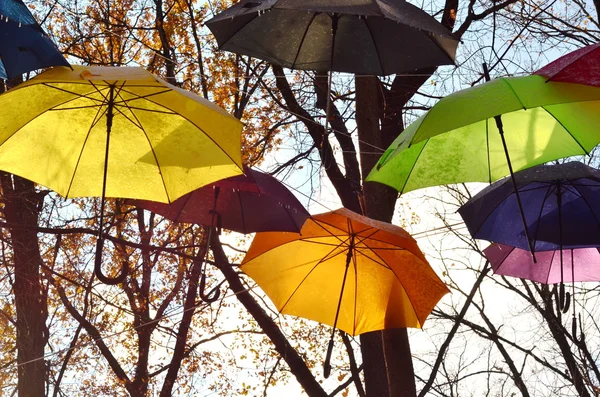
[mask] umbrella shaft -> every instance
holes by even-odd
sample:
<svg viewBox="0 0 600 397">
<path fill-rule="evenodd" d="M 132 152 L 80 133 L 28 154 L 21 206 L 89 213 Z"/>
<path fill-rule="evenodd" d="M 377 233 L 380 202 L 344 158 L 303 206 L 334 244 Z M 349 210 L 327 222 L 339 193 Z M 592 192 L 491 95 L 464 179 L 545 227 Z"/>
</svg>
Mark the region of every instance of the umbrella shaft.
<svg viewBox="0 0 600 397">
<path fill-rule="evenodd" d="M 332 39 L 330 55 L 330 69 L 328 75 L 328 87 L 326 101 L 326 109 L 325 130 L 325 134 L 327 134 L 328 127 L 329 123 L 331 102 L 332 73 L 334 64 L 335 41 L 339 17 L 336 13 L 331 16 L 332 20 Z"/>
<path fill-rule="evenodd" d="M 537 263 L 533 246 L 532 241 L 530 237 L 524 212 L 519 192 L 511 162 L 508 149 L 504 135 L 503 124 L 500 116 L 494 116 L 497 128 L 498 128 L 502 143 L 510 174 L 514 189 L 525 234 L 530 252 L 534 263 Z M 486 81 L 490 81 L 490 77 L 488 69 L 486 64 L 484 62 L 483 66 L 484 74 Z"/>
<path fill-rule="evenodd" d="M 333 338 L 337 324 L 338 319 L 343 297 L 344 289 L 351 260 L 353 256 L 354 242 L 354 235 L 352 234 L 350 238 L 350 242 L 347 255 L 346 262 L 345 270 L 342 283 L 338 304 L 334 321 L 333 329 L 331 338 Z"/>
<path fill-rule="evenodd" d="M 98 233 L 100 238 L 102 237 L 103 222 L 104 212 L 104 208 L 106 192 L 106 188 L 108 165 L 109 153 L 110 139 L 110 135 L 112 128 L 113 115 L 114 103 L 114 86 L 110 86 L 108 106 L 106 118 L 107 118 L 106 127 L 107 127 L 106 134 L 106 142 L 104 163 L 102 193 L 101 198 L 100 221 Z"/>
</svg>

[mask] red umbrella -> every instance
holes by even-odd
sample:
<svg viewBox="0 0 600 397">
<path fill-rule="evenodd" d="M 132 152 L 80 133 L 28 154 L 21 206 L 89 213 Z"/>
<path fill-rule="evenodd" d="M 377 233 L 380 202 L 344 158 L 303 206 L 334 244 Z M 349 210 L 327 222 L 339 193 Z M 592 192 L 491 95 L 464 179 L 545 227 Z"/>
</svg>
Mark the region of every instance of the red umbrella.
<svg viewBox="0 0 600 397">
<path fill-rule="evenodd" d="M 275 178 L 270 175 L 244 167 L 245 174 L 225 179 L 198 189 L 168 204 L 143 200 L 129 200 L 125 202 L 156 213 L 175 222 L 191 223 L 227 229 L 241 233 L 250 233 L 268 231 L 278 231 L 299 232 L 305 220 L 310 216 L 308 212 L 290 191 Z"/>
<path fill-rule="evenodd" d="M 576 83 L 596 86 L 600 86 L 600 44 L 594 44 L 578 49 L 563 56 L 545 66 L 533 74 L 541 75 L 549 78 L 548 81 Z"/>
</svg>

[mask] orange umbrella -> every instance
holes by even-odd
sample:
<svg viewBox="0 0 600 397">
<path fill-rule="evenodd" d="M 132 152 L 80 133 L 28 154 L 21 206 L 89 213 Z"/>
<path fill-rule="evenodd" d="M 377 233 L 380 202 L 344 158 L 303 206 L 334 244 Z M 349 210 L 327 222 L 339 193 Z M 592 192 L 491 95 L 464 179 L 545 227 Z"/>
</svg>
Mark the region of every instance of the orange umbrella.
<svg viewBox="0 0 600 397">
<path fill-rule="evenodd" d="M 299 316 L 333 326 L 353 335 L 382 329 L 413 327 L 420 328 L 441 297 L 449 291 L 430 266 L 414 240 L 403 228 L 368 218 L 344 208 L 314 216 L 306 221 L 300 233 L 282 232 L 269 232 L 257 233 L 241 267 L 267 294 L 281 313 Z M 330 341 L 328 357 L 333 346 Z"/>
</svg>

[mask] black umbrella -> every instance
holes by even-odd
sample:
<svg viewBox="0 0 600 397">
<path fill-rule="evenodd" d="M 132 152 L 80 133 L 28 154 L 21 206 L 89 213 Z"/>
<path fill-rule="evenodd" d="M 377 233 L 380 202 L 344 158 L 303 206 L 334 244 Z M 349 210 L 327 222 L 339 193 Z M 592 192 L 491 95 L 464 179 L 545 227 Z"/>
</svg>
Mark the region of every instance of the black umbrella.
<svg viewBox="0 0 600 397">
<path fill-rule="evenodd" d="M 452 33 L 424 11 L 406 1 L 377 0 L 243 0 L 208 21 L 206 25 L 214 34 L 221 49 L 262 59 L 288 68 L 323 71 L 334 71 L 372 75 L 385 75 L 408 72 L 423 68 L 454 63 L 455 53 L 458 41 Z"/>
</svg>

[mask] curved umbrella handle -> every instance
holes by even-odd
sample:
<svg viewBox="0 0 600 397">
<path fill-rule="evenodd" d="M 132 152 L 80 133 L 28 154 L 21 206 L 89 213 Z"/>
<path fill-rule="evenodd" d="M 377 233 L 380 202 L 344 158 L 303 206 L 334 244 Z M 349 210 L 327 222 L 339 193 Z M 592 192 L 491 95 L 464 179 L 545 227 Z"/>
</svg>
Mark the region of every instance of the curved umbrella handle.
<svg viewBox="0 0 600 397">
<path fill-rule="evenodd" d="M 209 304 L 214 302 L 218 300 L 221 294 L 220 287 L 222 283 L 220 283 L 216 286 L 210 291 L 205 295 L 206 279 L 206 275 L 203 271 L 201 278 L 199 288 L 199 294 L 201 299 L 205 302 Z"/>
<path fill-rule="evenodd" d="M 103 283 L 109 285 L 116 285 L 122 283 L 126 278 L 128 274 L 129 270 L 127 263 L 123 261 L 121 271 L 118 276 L 112 278 L 105 276 L 102 272 L 101 266 L 102 262 L 102 252 L 104 243 L 104 239 L 100 236 L 97 241 L 94 272 L 97 278 Z"/>
<path fill-rule="evenodd" d="M 581 313 L 579 313 L 579 325 L 581 337 L 577 337 L 577 320 L 575 316 L 575 314 L 573 314 L 572 325 L 572 336 L 575 343 L 577 345 L 581 347 L 585 342 L 585 336 L 581 327 Z"/>
<path fill-rule="evenodd" d="M 328 345 L 326 356 L 324 364 L 324 378 L 328 378 L 330 375 L 331 371 L 331 367 L 330 363 L 334 342 L 333 337 L 333 333 L 335 333 L 335 329 L 334 329 Z"/>
<path fill-rule="evenodd" d="M 566 292 L 566 294 L 564 304 L 562 311 L 563 313 L 567 313 L 570 307 L 571 299 L 571 294 L 570 292 Z"/>
</svg>

